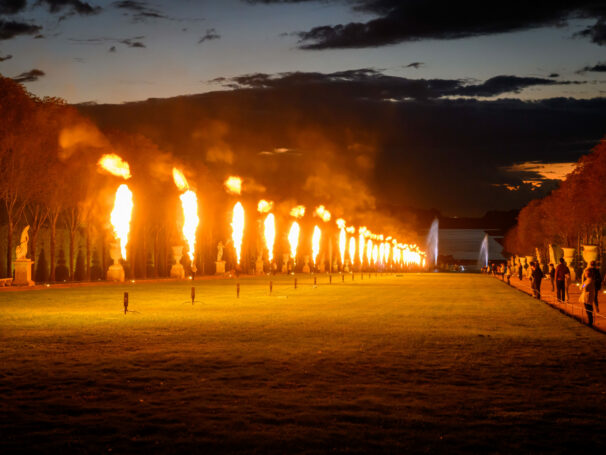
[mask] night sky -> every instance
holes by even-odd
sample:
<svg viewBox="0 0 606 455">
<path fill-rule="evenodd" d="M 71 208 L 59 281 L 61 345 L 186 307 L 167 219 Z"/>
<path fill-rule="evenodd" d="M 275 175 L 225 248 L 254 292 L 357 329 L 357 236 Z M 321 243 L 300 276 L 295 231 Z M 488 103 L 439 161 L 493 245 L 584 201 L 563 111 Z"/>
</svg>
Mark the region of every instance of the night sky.
<svg viewBox="0 0 606 455">
<path fill-rule="evenodd" d="M 366 145 L 374 149 L 366 159 L 356 151 L 363 172 L 347 169 L 347 175 L 362 178 L 379 202 L 426 209 L 435 208 L 451 215 L 477 215 L 487 210 L 517 208 L 552 189 L 582 153 L 587 153 L 606 132 L 606 3 L 599 1 L 452 2 L 447 0 L 187 1 L 0 0 L 0 74 L 20 80 L 37 96 L 59 96 L 71 103 L 111 104 L 220 91 L 230 105 L 240 105 L 242 97 L 255 93 L 271 104 L 281 99 L 287 110 L 297 109 L 304 119 L 318 111 L 315 101 L 332 110 L 325 116 L 332 130 L 352 127 L 336 120 L 344 117 L 342 110 L 356 106 L 356 130 L 365 129 Z M 260 148 L 305 147 L 288 136 L 267 135 L 267 143 L 254 144 Z M 344 158 L 362 140 L 340 141 Z M 256 116 L 258 107 L 247 101 L 242 111 Z M 91 116 L 103 117 L 91 108 Z M 233 115 L 220 120 L 235 121 Z M 131 127 L 141 131 L 142 123 Z"/>
</svg>

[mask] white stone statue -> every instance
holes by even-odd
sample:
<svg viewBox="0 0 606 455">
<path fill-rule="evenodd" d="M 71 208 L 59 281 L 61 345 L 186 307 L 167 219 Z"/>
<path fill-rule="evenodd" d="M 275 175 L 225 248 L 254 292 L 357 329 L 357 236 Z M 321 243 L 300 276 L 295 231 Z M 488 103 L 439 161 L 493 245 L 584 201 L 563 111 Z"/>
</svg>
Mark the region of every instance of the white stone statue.
<svg viewBox="0 0 606 455">
<path fill-rule="evenodd" d="M 217 248 L 218 252 L 217 253 L 217 262 L 223 261 L 222 260 L 223 253 L 224 247 L 222 241 L 219 241 Z"/>
<path fill-rule="evenodd" d="M 23 230 L 21 234 L 20 240 L 20 244 L 16 248 L 16 260 L 22 260 L 26 259 L 27 251 L 28 250 L 29 234 L 28 232 L 30 227 L 28 224 Z"/>
</svg>

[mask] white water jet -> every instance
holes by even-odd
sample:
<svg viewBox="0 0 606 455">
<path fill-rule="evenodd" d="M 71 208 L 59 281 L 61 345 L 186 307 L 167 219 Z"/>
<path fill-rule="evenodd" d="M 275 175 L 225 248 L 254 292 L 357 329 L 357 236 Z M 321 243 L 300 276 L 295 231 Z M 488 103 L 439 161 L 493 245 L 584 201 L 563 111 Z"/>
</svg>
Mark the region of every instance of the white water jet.
<svg viewBox="0 0 606 455">
<path fill-rule="evenodd" d="M 488 234 L 485 234 L 485 235 L 481 244 L 478 260 L 478 268 L 487 267 L 488 265 L 489 257 L 488 238 Z"/>
<path fill-rule="evenodd" d="M 433 262 L 434 267 L 437 267 L 438 263 L 438 254 L 439 232 L 439 222 L 438 218 L 435 218 L 432 223 L 427 236 L 427 243 L 428 263 L 430 264 Z"/>
</svg>

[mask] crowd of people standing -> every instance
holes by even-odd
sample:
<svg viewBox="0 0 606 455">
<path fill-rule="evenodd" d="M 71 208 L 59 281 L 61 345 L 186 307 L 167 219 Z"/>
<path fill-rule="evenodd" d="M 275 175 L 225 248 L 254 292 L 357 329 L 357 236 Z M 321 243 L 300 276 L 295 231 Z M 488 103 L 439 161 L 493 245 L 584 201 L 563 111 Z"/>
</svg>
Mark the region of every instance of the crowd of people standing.
<svg viewBox="0 0 606 455">
<path fill-rule="evenodd" d="M 564 259 L 560 258 L 556 267 L 550 262 L 547 273 L 543 272 L 539 263 L 535 261 L 523 264 L 519 263 L 513 267 L 506 263 L 496 264 L 492 263 L 483 268 L 482 272 L 498 276 L 504 281 L 511 285 L 511 278 L 516 276 L 521 281 L 525 279 L 530 280 L 533 296 L 541 300 L 541 285 L 544 278 L 548 278 L 551 286 L 551 292 L 556 291 L 557 299 L 561 302 L 569 302 L 569 294 L 568 290 L 571 282 L 571 272 Z M 591 261 L 581 276 L 581 293 L 578 301 L 583 304 L 587 315 L 589 326 L 593 325 L 594 313 L 599 313 L 599 306 L 598 297 L 602 284 L 606 284 L 606 276 L 602 277 L 595 261 Z"/>
</svg>

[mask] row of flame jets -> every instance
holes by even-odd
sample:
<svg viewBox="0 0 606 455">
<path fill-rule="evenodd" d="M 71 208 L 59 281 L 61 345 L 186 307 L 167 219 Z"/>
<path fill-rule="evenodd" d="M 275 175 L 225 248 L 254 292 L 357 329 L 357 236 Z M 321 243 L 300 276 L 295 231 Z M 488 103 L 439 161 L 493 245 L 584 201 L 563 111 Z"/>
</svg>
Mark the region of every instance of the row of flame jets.
<svg viewBox="0 0 606 455">
<path fill-rule="evenodd" d="M 339 229 L 339 249 L 341 264 L 345 264 L 346 253 L 351 263 L 355 262 L 357 249 L 359 263 L 364 264 L 365 260 L 369 264 L 425 265 L 425 254 L 417 245 L 403 244 L 392 237 L 374 233 L 365 227 L 359 227 L 356 239 L 356 227 L 347 225 L 344 219 L 340 218 L 335 221 Z M 196 245 L 196 232 L 199 222 L 197 197 L 195 192 L 190 188 L 184 175 L 178 168 L 173 168 L 173 180 L 179 190 L 184 219 L 182 233 L 188 245 L 188 254 L 193 265 Z M 119 242 L 122 258 L 126 259 L 127 248 L 133 204 L 132 193 L 124 182 L 117 188 L 111 219 L 115 238 Z M 263 223 L 265 245 L 267 249 L 269 262 L 273 262 L 276 233 L 275 228 L 275 218 L 272 212 L 273 202 L 260 199 L 257 209 L 259 213 L 265 215 Z M 233 208 L 232 226 L 232 238 L 238 266 L 240 264 L 245 222 L 245 212 L 241 203 L 237 201 Z M 122 158 L 114 154 L 105 154 L 97 161 L 100 169 L 125 180 L 131 179 L 130 167 Z M 291 260 L 296 261 L 300 232 L 300 227 L 297 221 L 305 215 L 306 209 L 302 204 L 291 208 L 290 214 L 294 219 L 288 234 Z M 312 261 L 315 265 L 319 259 L 322 230 L 315 224 L 312 239 Z M 229 176 L 224 184 L 229 194 L 241 195 L 242 183 L 241 177 Z M 313 213 L 325 223 L 331 221 L 331 213 L 321 204 Z"/>
</svg>

